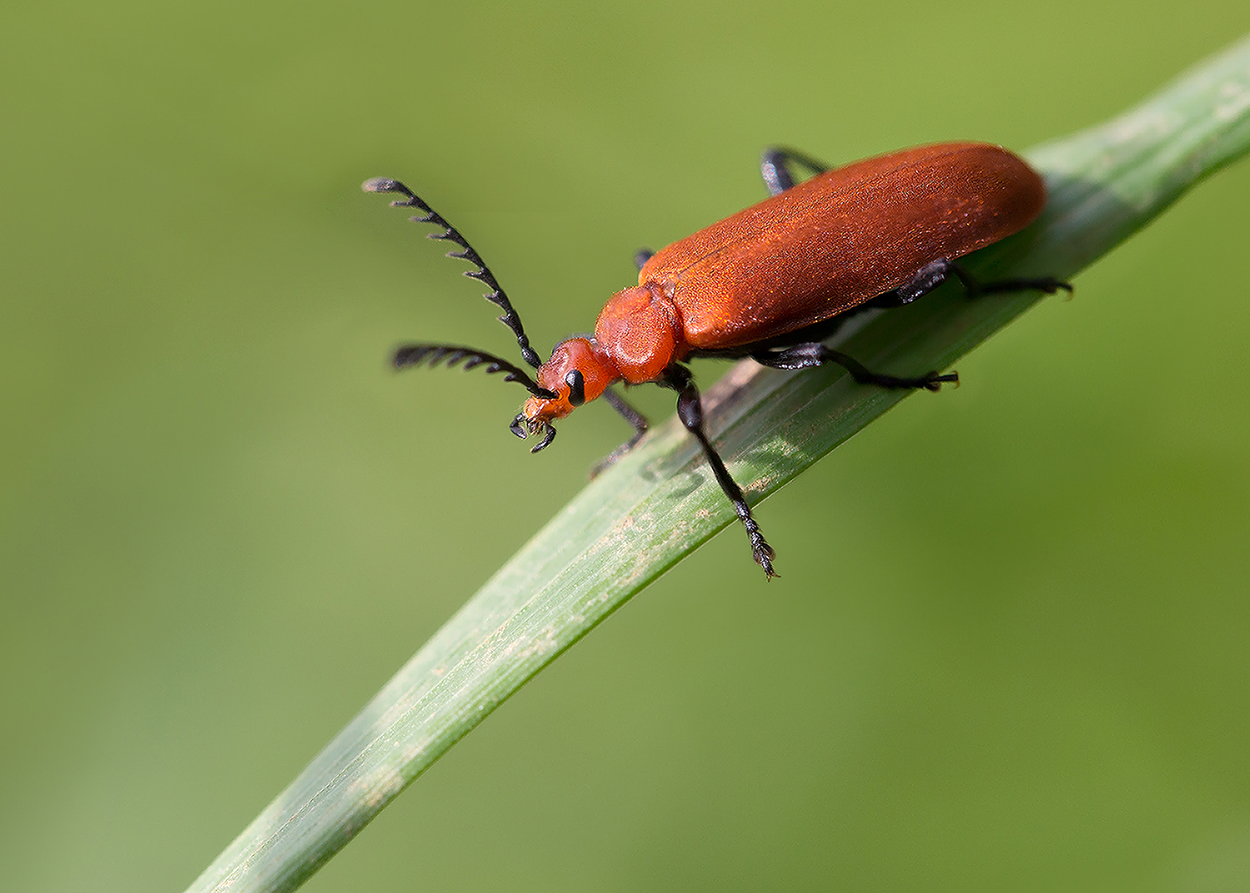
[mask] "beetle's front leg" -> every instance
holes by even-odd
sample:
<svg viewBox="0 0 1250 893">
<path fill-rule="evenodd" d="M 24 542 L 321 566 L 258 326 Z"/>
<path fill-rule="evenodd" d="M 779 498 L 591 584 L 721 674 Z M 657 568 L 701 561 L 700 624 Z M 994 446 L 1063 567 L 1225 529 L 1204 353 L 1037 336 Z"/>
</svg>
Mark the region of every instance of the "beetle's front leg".
<svg viewBox="0 0 1250 893">
<path fill-rule="evenodd" d="M 603 398 L 634 427 L 635 432 L 629 440 L 619 446 L 592 467 L 590 474 L 592 479 L 632 450 L 648 430 L 648 420 L 637 410 L 612 389 L 608 387 L 602 394 Z"/>
<path fill-rule="evenodd" d="M 778 576 L 771 565 L 776 553 L 765 539 L 746 502 L 743 493 L 729 473 L 723 461 L 709 440 L 705 432 L 700 394 L 688 369 L 675 365 L 669 368 L 659 383 L 678 392 L 677 413 L 684 426 L 698 440 L 722 490 L 733 506 L 746 531 L 752 547 L 754 560 L 762 567 L 768 579 Z"/>
</svg>

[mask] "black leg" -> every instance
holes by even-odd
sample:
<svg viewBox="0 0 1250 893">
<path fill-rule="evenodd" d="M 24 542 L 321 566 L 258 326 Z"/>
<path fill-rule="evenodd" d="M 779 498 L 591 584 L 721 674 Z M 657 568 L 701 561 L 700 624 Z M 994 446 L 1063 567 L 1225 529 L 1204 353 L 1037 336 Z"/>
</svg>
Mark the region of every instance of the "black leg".
<svg viewBox="0 0 1250 893">
<path fill-rule="evenodd" d="M 775 554 L 773 548 L 767 543 L 746 502 L 742 492 L 729 473 L 724 463 L 710 442 L 705 432 L 700 394 L 688 369 L 674 365 L 667 370 L 665 378 L 657 382 L 678 392 L 677 413 L 684 426 L 698 440 L 723 492 L 733 505 L 738 516 L 743 524 L 751 544 L 754 559 L 763 569 L 768 579 L 777 576 L 772 564 Z"/>
<path fill-rule="evenodd" d="M 1061 289 L 1072 292 L 1072 286 L 1053 277 L 1017 278 L 981 283 L 959 264 L 943 258 L 925 265 L 904 284 L 865 303 L 862 308 L 898 307 L 912 302 L 936 288 L 952 276 L 958 279 L 969 297 L 999 292 L 1038 290 L 1051 294 Z M 942 374 L 932 371 L 918 378 L 899 377 L 872 372 L 850 356 L 813 341 L 780 348 L 760 350 L 748 354 L 755 361 L 770 367 L 793 370 L 816 367 L 831 362 L 843 365 L 858 382 L 882 387 L 939 390 L 942 383 L 958 383 L 957 373 Z"/>
<path fill-rule="evenodd" d="M 761 163 L 761 176 L 770 195 L 775 196 L 793 187 L 797 180 L 790 165 L 794 164 L 805 168 L 815 175 L 826 172 L 830 167 L 810 156 L 796 150 L 782 147 L 771 147 L 762 154 Z"/>
<path fill-rule="evenodd" d="M 817 367 L 830 362 L 843 366 L 857 382 L 893 389 L 925 389 L 936 392 L 942 383 L 958 383 L 957 373 L 939 374 L 935 370 L 917 378 L 898 377 L 872 372 L 850 356 L 830 348 L 818 342 L 797 345 L 783 349 L 754 353 L 749 356 L 758 363 L 775 368 L 793 370 Z"/>
<path fill-rule="evenodd" d="M 654 256 L 654 252 L 646 248 L 641 248 L 636 253 L 634 257 L 634 261 L 637 268 L 641 270 L 646 263 Z"/>
<path fill-rule="evenodd" d="M 1070 293 L 1074 290 L 1070 284 L 1053 277 L 1025 278 L 1015 278 L 982 283 L 961 265 L 944 257 L 932 262 L 923 267 L 907 282 L 895 289 L 869 301 L 868 305 L 875 307 L 895 307 L 907 304 L 935 289 L 953 275 L 958 279 L 969 297 L 977 297 L 985 294 L 1031 290 L 1039 290 L 1050 295 L 1063 288 Z"/>
<path fill-rule="evenodd" d="M 603 392 L 602 397 L 635 428 L 635 432 L 629 440 L 622 444 L 593 466 L 591 470 L 592 479 L 632 450 L 648 430 L 648 420 L 639 412 L 612 389 L 608 388 Z"/>
</svg>

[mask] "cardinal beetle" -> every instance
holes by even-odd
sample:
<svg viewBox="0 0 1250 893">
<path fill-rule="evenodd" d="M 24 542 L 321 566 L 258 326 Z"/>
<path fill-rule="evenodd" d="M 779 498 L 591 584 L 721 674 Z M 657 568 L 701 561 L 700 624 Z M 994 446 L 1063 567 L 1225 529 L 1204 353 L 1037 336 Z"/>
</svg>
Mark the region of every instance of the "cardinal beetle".
<svg viewBox="0 0 1250 893">
<path fill-rule="evenodd" d="M 487 266 L 459 231 L 402 183 L 381 177 L 365 182 L 364 191 L 401 193 L 394 206 L 418 208 L 424 214 L 411 219 L 443 228 L 429 236 L 460 246 L 447 256 L 465 259 L 476 268 L 464 273 L 492 290 L 485 297 L 503 310 L 500 320 L 515 334 L 524 360 L 538 371 L 535 378 L 499 357 L 468 347 L 426 343 L 401 346 L 392 356 L 395 368 L 438 364 L 480 366 L 521 384 L 531 395 L 509 427 L 516 436 L 542 435 L 532 453 L 546 448 L 555 436 L 552 421 L 601 396 L 635 428 L 634 436 L 605 459 L 610 463 L 633 447 L 647 430 L 647 420 L 609 386 L 652 383 L 677 391 L 677 416 L 699 443 L 718 482 L 745 527 L 756 561 L 771 579 L 774 555 L 744 497 L 705 432 L 700 394 L 685 361 L 698 357 L 749 358 L 765 366 L 794 370 L 836 362 L 858 382 L 879 387 L 938 390 L 942 383 L 958 381 L 955 373 L 900 377 L 872 372 L 850 357 L 822 344 L 854 310 L 904 306 L 954 275 L 969 295 L 1037 289 L 1049 294 L 1072 286 L 1053 277 L 979 283 L 955 259 L 1020 231 L 1037 217 L 1046 201 L 1043 180 L 1022 159 L 995 145 L 961 142 L 910 148 L 832 170 L 803 153 L 775 148 L 763 154 L 762 175 L 771 197 L 661 250 L 638 253 L 639 285 L 616 292 L 600 312 L 593 335 L 573 337 L 557 344 L 546 363 L 532 350 L 515 309 Z M 796 183 L 795 165 L 815 175 Z"/>
</svg>

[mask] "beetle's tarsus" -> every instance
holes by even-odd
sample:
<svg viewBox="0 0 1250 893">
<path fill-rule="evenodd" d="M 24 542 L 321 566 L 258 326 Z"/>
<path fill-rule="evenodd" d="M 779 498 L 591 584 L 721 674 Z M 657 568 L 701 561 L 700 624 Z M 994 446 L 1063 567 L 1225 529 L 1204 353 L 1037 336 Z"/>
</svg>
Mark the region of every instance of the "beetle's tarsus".
<svg viewBox="0 0 1250 893">
<path fill-rule="evenodd" d="M 633 449 L 646 433 L 646 428 L 635 433 L 630 439 L 623 443 L 602 459 L 595 463 L 590 469 L 589 476 L 592 480 L 623 457 L 633 450 Z"/>
<path fill-rule="evenodd" d="M 954 384 L 957 388 L 959 381 L 958 373 L 955 372 L 943 374 L 933 371 L 928 374 L 924 379 L 924 388 L 935 393 L 940 390 L 943 383 L 949 383 Z"/>
<path fill-rule="evenodd" d="M 776 556 L 775 550 L 765 541 L 757 526 L 752 519 L 752 529 L 748 527 L 748 533 L 752 543 L 753 558 L 766 574 L 766 580 L 781 576 L 774 569 L 772 563 Z"/>
<path fill-rule="evenodd" d="M 1014 278 L 985 283 L 976 283 L 975 290 L 968 288 L 968 281 L 972 278 L 965 273 L 960 276 L 964 284 L 969 297 L 976 297 L 984 294 L 1036 290 L 1048 295 L 1064 290 L 1070 295 L 1074 293 L 1074 288 L 1071 283 L 1054 277 L 1020 278 Z"/>
</svg>

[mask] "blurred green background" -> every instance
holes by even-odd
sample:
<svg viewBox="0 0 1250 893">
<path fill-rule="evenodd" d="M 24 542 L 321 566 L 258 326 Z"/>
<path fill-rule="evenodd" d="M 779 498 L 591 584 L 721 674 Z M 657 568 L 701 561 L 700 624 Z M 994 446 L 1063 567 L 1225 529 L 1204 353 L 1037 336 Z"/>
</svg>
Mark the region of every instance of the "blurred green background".
<svg viewBox="0 0 1250 893">
<path fill-rule="evenodd" d="M 1244 0 L 1141 8 L 1137 2 L 799 4 L 227 3 L 10 4 L 0 15 L 4 308 L 0 337 L 0 578 L 3 582 L 0 862 L 8 891 L 182 890 L 460 604 L 583 484 L 587 468 L 628 433 L 607 406 L 579 412 L 550 451 L 533 457 L 506 432 L 520 392 L 479 375 L 387 372 L 386 351 L 405 338 L 466 342 L 513 357 L 511 340 L 460 268 L 358 183 L 370 175 L 402 176 L 471 237 L 513 297 L 539 350 L 592 323 L 605 297 L 634 278 L 634 249 L 661 246 L 762 197 L 756 154 L 781 141 L 836 162 L 921 142 L 974 137 L 1020 149 L 1107 118 L 1250 29 Z M 785 576 L 766 587 L 736 528 L 696 553 L 540 676 L 433 768 L 307 885 L 309 891 L 444 889 L 589 890 L 1238 890 L 1250 888 L 1250 360 L 1249 163 L 1204 183 L 1155 225 L 1079 278 L 1074 301 L 1051 299 L 960 364 L 962 388 L 912 398 L 757 510 Z M 639 398 L 656 419 L 671 413 L 671 394 Z"/>
</svg>

